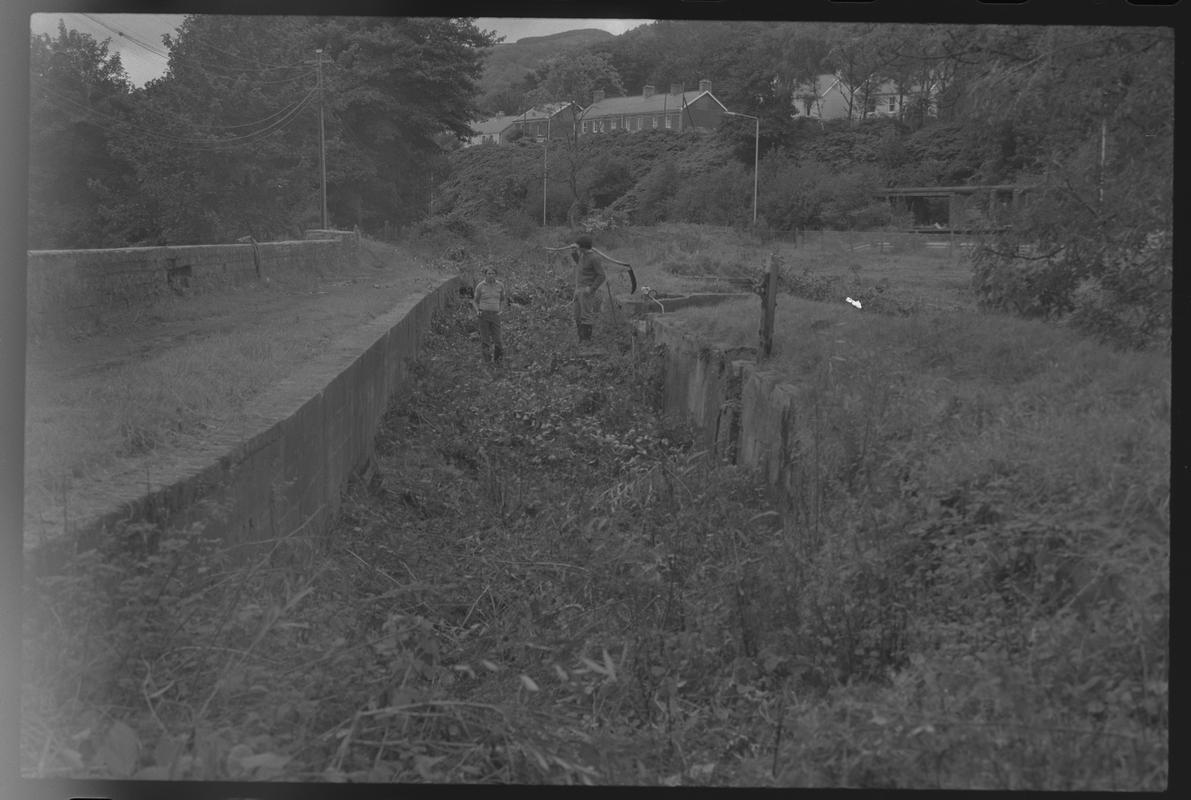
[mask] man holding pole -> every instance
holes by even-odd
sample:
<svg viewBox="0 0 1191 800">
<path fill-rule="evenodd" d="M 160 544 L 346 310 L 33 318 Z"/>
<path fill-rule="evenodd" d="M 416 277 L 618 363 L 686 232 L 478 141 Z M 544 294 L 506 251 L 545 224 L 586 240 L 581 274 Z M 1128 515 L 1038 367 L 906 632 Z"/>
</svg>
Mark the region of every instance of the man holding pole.
<svg viewBox="0 0 1191 800">
<path fill-rule="evenodd" d="M 592 239 L 588 234 L 579 235 L 573 244 L 558 248 L 545 248 L 552 252 L 570 250 L 576 265 L 576 275 L 574 299 L 574 314 L 579 342 L 586 342 L 591 340 L 593 326 L 600 310 L 601 300 L 598 290 L 606 281 L 604 260 L 628 269 L 634 292 L 636 281 L 630 265 L 613 258 L 593 247 Z"/>
</svg>

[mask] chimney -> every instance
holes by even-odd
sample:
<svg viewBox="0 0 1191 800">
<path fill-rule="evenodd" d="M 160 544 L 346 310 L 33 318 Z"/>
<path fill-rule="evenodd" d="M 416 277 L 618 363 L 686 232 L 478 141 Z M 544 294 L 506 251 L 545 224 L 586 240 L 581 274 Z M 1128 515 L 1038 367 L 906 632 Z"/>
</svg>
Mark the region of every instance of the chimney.
<svg viewBox="0 0 1191 800">
<path fill-rule="evenodd" d="M 672 95 L 678 95 L 683 93 L 683 85 L 676 82 L 671 84 L 670 93 Z"/>
<path fill-rule="evenodd" d="M 652 85 L 645 85 L 642 94 L 643 98 L 648 98 L 654 95 L 655 91 L 655 87 Z"/>
<path fill-rule="evenodd" d="M 593 105 L 598 103 L 605 99 L 605 90 L 596 90 L 593 92 L 592 103 Z"/>
<path fill-rule="evenodd" d="M 711 81 L 706 79 L 699 80 L 699 92 L 711 92 Z"/>
</svg>

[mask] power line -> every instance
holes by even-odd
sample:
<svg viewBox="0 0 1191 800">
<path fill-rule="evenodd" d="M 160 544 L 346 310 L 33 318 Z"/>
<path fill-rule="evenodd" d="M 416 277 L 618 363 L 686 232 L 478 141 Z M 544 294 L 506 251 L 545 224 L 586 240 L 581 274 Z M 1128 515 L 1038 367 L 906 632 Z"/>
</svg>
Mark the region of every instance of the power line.
<svg viewBox="0 0 1191 800">
<path fill-rule="evenodd" d="M 61 104 L 65 103 L 77 110 L 115 124 L 96 124 L 103 129 L 119 133 L 123 133 L 130 129 L 134 133 L 162 141 L 190 146 L 196 149 L 219 149 L 223 147 L 242 144 L 275 133 L 288 124 L 310 101 L 317 94 L 317 90 L 312 91 L 288 108 L 288 113 L 265 128 L 247 134 L 219 139 L 208 138 L 196 139 L 169 136 L 150 129 L 138 126 L 128 121 L 90 107 L 58 92 L 43 84 L 40 88 L 49 95 L 45 98 L 65 112 L 73 109 Z M 35 78 L 35 83 L 44 83 Z M 54 98 L 60 101 L 55 103 Z"/>
<path fill-rule="evenodd" d="M 289 105 L 263 118 L 248 122 L 225 125 L 214 125 L 187 119 L 183 120 L 193 127 L 211 130 L 229 130 L 250 127 L 267 123 L 289 111 Z M 181 118 L 171 112 L 163 111 L 156 108 L 151 104 L 142 104 L 138 108 L 154 113 L 163 118 Z M 34 79 L 41 83 L 44 90 L 55 92 L 40 76 L 34 76 Z M 67 99 L 65 95 L 59 95 Z"/>
<path fill-rule="evenodd" d="M 210 62 L 195 58 L 179 58 L 176 54 L 164 52 L 144 42 L 136 37 L 126 33 L 91 15 L 83 13 L 83 17 L 124 39 L 159 57 L 168 60 L 172 57 L 180 62 L 218 73 L 221 70 L 227 70 L 238 75 L 248 72 L 270 72 L 282 69 L 296 69 L 306 66 L 302 63 L 287 65 L 256 65 L 249 67 Z M 217 47 L 195 36 L 189 36 L 185 41 L 209 48 L 219 53 L 245 61 L 250 61 L 248 58 Z M 256 81 L 260 85 L 272 85 L 286 83 L 304 77 L 300 75 L 295 77 L 274 81 Z"/>
<path fill-rule="evenodd" d="M 89 14 L 83 13 L 82 16 L 91 21 L 114 33 L 118 36 L 127 39 L 133 43 L 154 54 L 168 60 L 168 54 L 142 42 L 138 39 L 119 30 L 109 25 L 103 21 Z"/>
</svg>

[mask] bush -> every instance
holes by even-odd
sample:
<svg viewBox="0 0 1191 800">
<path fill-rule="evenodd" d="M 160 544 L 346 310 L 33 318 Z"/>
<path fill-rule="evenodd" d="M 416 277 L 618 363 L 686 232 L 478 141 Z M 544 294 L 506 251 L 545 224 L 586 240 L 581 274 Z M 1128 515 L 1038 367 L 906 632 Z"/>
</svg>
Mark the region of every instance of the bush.
<svg viewBox="0 0 1191 800">
<path fill-rule="evenodd" d="M 892 217 L 887 204 L 873 201 L 873 189 L 877 182 L 869 171 L 836 172 L 819 162 L 800 163 L 781 153 L 776 153 L 763 160 L 761 167 L 762 178 L 759 185 L 758 210 L 771 228 L 778 230 L 795 230 L 811 228 L 842 230 L 868 229 L 888 225 Z"/>
<path fill-rule="evenodd" d="M 639 184 L 634 219 L 638 224 L 649 225 L 669 219 L 670 198 L 674 196 L 679 182 L 679 175 L 676 163 L 671 159 L 667 158 L 653 168 Z"/>
<path fill-rule="evenodd" d="M 1073 324 L 1101 340 L 1132 348 L 1155 346 L 1169 348 L 1172 322 L 1171 283 L 1173 270 L 1172 265 L 1171 238 L 1167 233 L 1150 233 L 1138 248 L 1120 250 L 1110 255 L 1100 274 L 1089 276 L 1079 283 L 1072 293 L 1073 312 L 1071 319 Z"/>
<path fill-rule="evenodd" d="M 1071 249 L 1051 257 L 1033 257 L 1009 253 L 990 245 L 981 246 L 974 255 L 973 287 L 981 307 L 1032 317 L 1068 320 L 1073 325 L 1105 342 L 1128 348 L 1159 346 L 1168 347 L 1172 323 L 1171 306 L 1172 255 L 1169 232 L 1152 232 L 1137 244 L 1117 244 L 1090 252 Z"/>
<path fill-rule="evenodd" d="M 718 225 L 738 225 L 751 219 L 752 171 L 737 162 L 731 162 L 697 177 L 688 178 L 680 186 L 671 203 L 671 218 L 692 223 Z"/>
<path fill-rule="evenodd" d="M 1059 318 L 1074 309 L 1073 293 L 1081 278 L 1080 271 L 1067 260 L 1061 257 L 1042 258 L 1026 257 L 1005 253 L 989 246 L 980 246 L 974 254 L 973 289 L 980 307 L 1036 318 Z"/>
</svg>

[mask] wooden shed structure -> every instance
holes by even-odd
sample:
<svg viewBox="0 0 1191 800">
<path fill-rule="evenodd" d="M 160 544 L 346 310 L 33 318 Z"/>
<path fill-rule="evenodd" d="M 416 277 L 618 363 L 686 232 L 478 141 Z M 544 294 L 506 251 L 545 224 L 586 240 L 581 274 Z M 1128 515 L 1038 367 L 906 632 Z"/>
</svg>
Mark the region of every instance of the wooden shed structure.
<svg viewBox="0 0 1191 800">
<path fill-rule="evenodd" d="M 929 233 L 964 233 L 985 232 L 1005 229 L 1011 212 L 1017 208 L 1024 193 L 1028 192 L 1030 187 L 1012 184 L 990 185 L 909 187 L 886 188 L 877 192 L 878 196 L 887 199 L 896 214 L 904 215 L 908 212 L 910 219 L 907 231 Z"/>
</svg>

